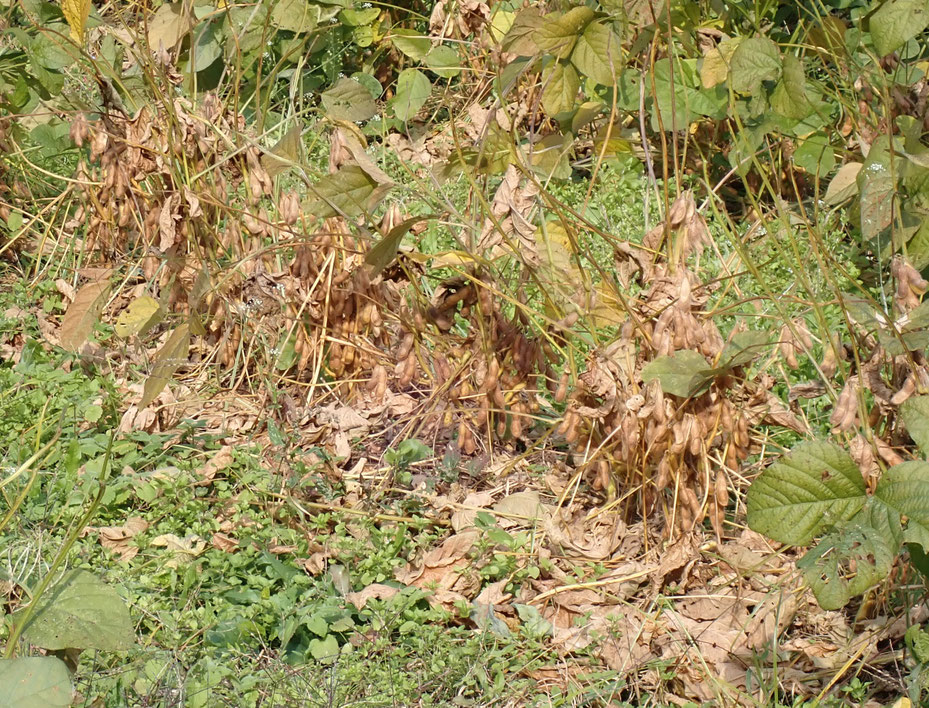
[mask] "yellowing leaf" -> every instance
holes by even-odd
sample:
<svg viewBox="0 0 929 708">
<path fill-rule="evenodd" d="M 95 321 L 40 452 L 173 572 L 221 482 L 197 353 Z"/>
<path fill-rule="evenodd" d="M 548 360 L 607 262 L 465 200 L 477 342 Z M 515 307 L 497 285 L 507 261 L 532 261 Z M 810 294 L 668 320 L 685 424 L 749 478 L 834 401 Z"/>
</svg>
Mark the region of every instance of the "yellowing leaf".
<svg viewBox="0 0 929 708">
<path fill-rule="evenodd" d="M 161 47 L 167 50 L 173 49 L 177 44 L 190 30 L 192 26 L 192 22 L 188 14 L 183 11 L 183 2 L 162 4 L 149 21 L 148 28 L 148 42 L 150 49 L 157 50 Z"/>
<path fill-rule="evenodd" d="M 135 334 L 143 334 L 161 319 L 161 307 L 157 300 L 146 295 L 133 300 L 129 305 L 118 317 L 114 327 L 116 334 L 123 339 Z"/>
<path fill-rule="evenodd" d="M 105 303 L 110 290 L 110 283 L 106 281 L 97 281 L 86 285 L 79 290 L 63 317 L 59 334 L 59 341 L 61 346 L 72 351 L 77 351 L 88 339 Z"/>
<path fill-rule="evenodd" d="M 79 44 L 83 44 L 84 34 L 87 19 L 89 15 L 91 4 L 90 0 L 62 0 L 61 5 L 62 12 L 70 28 L 72 38 Z"/>
<path fill-rule="evenodd" d="M 180 365 L 186 362 L 190 340 L 190 330 L 189 325 L 185 323 L 177 328 L 171 335 L 155 356 L 155 361 L 153 369 L 144 385 L 142 399 L 137 408 L 141 410 L 148 406 L 162 391 Z"/>
<path fill-rule="evenodd" d="M 280 140 L 267 152 L 261 158 L 262 165 L 271 177 L 275 177 L 295 165 L 299 165 L 302 159 L 302 144 L 301 140 L 302 126 L 298 123 L 289 129 Z"/>
</svg>

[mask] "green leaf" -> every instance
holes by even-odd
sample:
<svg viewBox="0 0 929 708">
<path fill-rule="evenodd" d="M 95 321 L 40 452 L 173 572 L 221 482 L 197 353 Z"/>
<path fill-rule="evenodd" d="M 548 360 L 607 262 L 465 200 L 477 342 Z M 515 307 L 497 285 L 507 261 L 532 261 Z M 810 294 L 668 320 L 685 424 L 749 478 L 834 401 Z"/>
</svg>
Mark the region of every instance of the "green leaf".
<svg viewBox="0 0 929 708">
<path fill-rule="evenodd" d="M 813 107 L 808 98 L 806 78 L 801 60 L 793 55 L 786 55 L 783 59 L 783 73 L 770 98 L 771 107 L 777 113 L 789 119 L 801 120 L 812 113 Z"/>
<path fill-rule="evenodd" d="M 899 408 L 899 412 L 910 436 L 917 444 L 924 455 L 929 455 L 929 395 L 909 397 Z"/>
<path fill-rule="evenodd" d="M 879 55 L 884 56 L 896 50 L 918 35 L 929 26 L 929 4 L 924 0 L 888 0 L 870 17 L 870 29 L 872 41 Z"/>
<path fill-rule="evenodd" d="M 342 78 L 333 86 L 321 94 L 321 101 L 327 117 L 331 119 L 352 122 L 366 121 L 377 113 L 377 106 L 369 88 L 350 78 Z"/>
<path fill-rule="evenodd" d="M 523 623 L 524 630 L 530 637 L 539 638 L 550 636 L 553 634 L 553 626 L 551 622 L 543 617 L 538 609 L 531 605 L 515 603 L 513 605 L 520 619 Z"/>
<path fill-rule="evenodd" d="M 780 77 L 782 70 L 782 63 L 777 45 L 771 39 L 760 37 L 754 37 L 742 40 L 731 57 L 729 78 L 731 87 L 735 92 L 754 96 L 760 93 L 763 81 L 775 81 Z"/>
<path fill-rule="evenodd" d="M 606 86 L 612 86 L 615 82 L 615 77 L 621 73 L 623 68 L 619 37 L 609 24 L 602 22 L 592 22 L 584 30 L 583 34 L 579 37 L 571 54 L 571 62 L 577 69 L 579 74 L 590 78 L 599 84 Z"/>
<path fill-rule="evenodd" d="M 408 121 L 415 116 L 428 100 L 432 87 L 431 82 L 420 70 L 409 68 L 401 72 L 397 80 L 395 96 L 391 100 L 391 107 L 396 117 L 403 121 Z"/>
<path fill-rule="evenodd" d="M 881 511 L 887 520 L 883 522 L 885 535 L 898 536 L 902 528 L 902 541 L 909 543 L 917 543 L 925 549 L 929 547 L 929 462 L 921 461 L 907 461 L 891 468 L 882 475 L 873 498 L 883 506 Z"/>
<path fill-rule="evenodd" d="M 506 52 L 522 56 L 534 56 L 540 49 L 536 44 L 533 38 L 544 23 L 544 19 L 537 8 L 530 6 L 520 10 L 516 16 L 511 26 L 501 41 L 501 48 Z"/>
<path fill-rule="evenodd" d="M 325 176 L 309 189 L 314 195 L 304 203 L 304 210 L 320 218 L 328 218 L 342 214 L 352 217 L 372 211 L 383 196 L 384 187 L 359 166 L 347 164 L 335 173 Z"/>
<path fill-rule="evenodd" d="M 393 227 L 378 243 L 373 246 L 366 256 L 365 262 L 372 266 L 371 277 L 376 276 L 395 259 L 403 238 L 413 225 L 430 217 L 419 216 L 407 219 Z"/>
<path fill-rule="evenodd" d="M 859 172 L 856 178 L 860 194 L 860 226 L 863 239 L 867 242 L 875 239 L 890 227 L 893 220 L 896 185 L 895 177 L 891 170 L 889 153 L 885 146 L 875 142 L 863 167 Z"/>
<path fill-rule="evenodd" d="M 54 657 L 25 657 L 27 658 L 0 659 L 0 708 L 65 708 L 71 705 L 72 691 L 69 672 L 65 663 Z"/>
<path fill-rule="evenodd" d="M 835 155 L 834 150 L 829 143 L 828 137 L 822 134 L 814 134 L 803 140 L 794 152 L 792 157 L 794 164 L 815 177 L 821 177 L 831 172 L 835 165 Z"/>
<path fill-rule="evenodd" d="M 193 30 L 194 40 L 190 52 L 191 59 L 190 69 L 194 71 L 201 71 L 212 65 L 223 53 L 222 33 L 218 22 L 206 21 Z"/>
<path fill-rule="evenodd" d="M 870 525 L 867 520 L 867 513 L 863 512 L 847 523 L 831 532 L 797 562 L 820 605 L 827 610 L 835 610 L 844 606 L 852 597 L 863 593 L 886 577 L 890 570 L 898 551 L 879 530 Z"/>
<path fill-rule="evenodd" d="M 339 17 L 344 24 L 351 27 L 358 27 L 368 25 L 377 20 L 381 12 L 381 8 L 377 7 L 373 7 L 365 9 L 354 9 L 350 8 L 342 9 L 339 13 Z"/>
<path fill-rule="evenodd" d="M 574 66 L 569 63 L 555 61 L 543 70 L 542 77 L 543 88 L 541 98 L 542 108 L 548 116 L 555 116 L 573 110 L 577 101 L 580 84 L 580 80 Z"/>
<path fill-rule="evenodd" d="M 285 172 L 292 167 L 299 166 L 303 159 L 302 130 L 302 124 L 298 122 L 292 126 L 270 150 L 262 155 L 261 164 L 271 177 L 275 177 Z"/>
<path fill-rule="evenodd" d="M 652 129 L 659 131 L 658 115 L 661 119 L 660 127 L 665 131 L 684 131 L 696 119 L 690 105 L 693 98 L 698 93 L 688 80 L 683 70 L 683 63 L 677 62 L 672 69 L 671 59 L 664 58 L 654 62 L 654 80 L 657 111 L 652 111 Z M 650 91 L 650 80 L 646 85 Z"/>
<path fill-rule="evenodd" d="M 708 364 L 704 356 L 698 352 L 690 350 L 681 350 L 670 356 L 658 357 L 642 369 L 642 380 L 647 383 L 657 379 L 663 391 L 669 394 L 684 398 L 689 397 L 699 392 L 711 382 L 715 375 L 715 369 Z"/>
<path fill-rule="evenodd" d="M 333 662 L 339 656 L 339 645 L 336 637 L 332 634 L 328 634 L 324 639 L 312 639 L 309 643 L 309 651 L 313 658 L 320 662 L 327 663 Z"/>
<path fill-rule="evenodd" d="M 905 637 L 906 642 L 913 653 L 913 655 L 920 664 L 925 664 L 929 663 L 929 633 L 924 630 L 917 624 L 913 624 L 906 630 Z"/>
<path fill-rule="evenodd" d="M 769 345 L 771 340 L 766 332 L 754 330 L 747 330 L 734 335 L 723 350 L 719 358 L 719 369 L 730 369 L 747 364 L 763 354 L 763 349 Z"/>
<path fill-rule="evenodd" d="M 443 78 L 449 79 L 454 77 L 461 73 L 461 60 L 457 51 L 449 46 L 441 45 L 430 50 L 423 59 L 423 63 L 434 73 Z"/>
<path fill-rule="evenodd" d="M 578 37 L 586 25 L 594 19 L 595 15 L 593 11 L 585 6 L 573 8 L 562 15 L 558 13 L 550 13 L 542 18 L 542 22 L 532 36 L 533 41 L 538 48 L 548 52 L 561 59 L 565 59 L 570 56 Z"/>
<path fill-rule="evenodd" d="M 135 642 L 135 635 L 127 607 L 116 591 L 93 574 L 84 570 L 71 570 L 39 598 L 37 607 L 24 628 L 23 637 L 32 644 L 49 650 L 78 649 L 93 649 L 111 651 L 127 649 Z"/>
<path fill-rule="evenodd" d="M 431 39 L 427 36 L 421 34 L 411 29 L 397 29 L 391 37 L 391 40 L 395 47 L 404 54 L 415 61 L 419 61 L 423 59 L 430 50 L 432 46 Z"/>
<path fill-rule="evenodd" d="M 142 398 L 137 409 L 142 410 L 155 400 L 169 382 L 178 368 L 187 361 L 190 339 L 190 327 L 186 323 L 179 326 L 170 336 L 155 356 L 152 370 L 144 384 Z"/>
<path fill-rule="evenodd" d="M 865 485 L 860 471 L 852 458 L 842 449 L 829 443 L 813 441 L 799 445 L 760 475 L 751 486 L 747 495 L 747 517 L 749 526 L 755 531 L 766 535 L 782 543 L 796 545 L 807 545 L 814 537 L 851 518 L 864 506 L 866 499 Z"/>
<path fill-rule="evenodd" d="M 270 23 L 279 29 L 296 33 L 304 33 L 313 29 L 319 24 L 321 11 L 318 5 L 302 0 L 276 0 L 270 15 Z"/>
</svg>

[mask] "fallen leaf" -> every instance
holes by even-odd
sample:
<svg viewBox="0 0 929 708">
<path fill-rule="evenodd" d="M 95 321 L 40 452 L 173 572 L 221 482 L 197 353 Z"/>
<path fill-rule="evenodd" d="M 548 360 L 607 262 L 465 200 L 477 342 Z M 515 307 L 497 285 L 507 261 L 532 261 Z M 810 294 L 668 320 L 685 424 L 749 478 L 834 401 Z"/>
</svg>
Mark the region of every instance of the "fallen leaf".
<svg viewBox="0 0 929 708">
<path fill-rule="evenodd" d="M 234 552 L 239 544 L 238 540 L 224 533 L 217 532 L 213 534 L 211 541 L 213 547 L 228 553 Z"/>
<path fill-rule="evenodd" d="M 150 546 L 165 547 L 172 557 L 165 562 L 166 567 L 177 568 L 180 564 L 189 562 L 204 552 L 206 548 L 206 541 L 194 534 L 182 538 L 172 533 L 161 535 L 151 540 Z"/>
<path fill-rule="evenodd" d="M 232 465 L 235 461 L 232 446 L 226 445 L 221 448 L 201 467 L 195 471 L 200 480 L 195 483 L 195 486 L 204 486 L 209 485 L 217 474 Z"/>
<path fill-rule="evenodd" d="M 84 286 L 76 293 L 73 301 L 69 306 L 62 320 L 58 336 L 60 345 L 64 348 L 76 352 L 87 341 L 102 310 L 110 290 L 110 283 L 106 281 L 91 282 Z"/>
<path fill-rule="evenodd" d="M 117 553 L 122 562 L 127 562 L 138 554 L 138 547 L 129 545 L 129 540 L 148 529 L 150 523 L 139 517 L 129 517 L 123 526 L 91 527 L 85 528 L 82 534 L 97 533 L 102 546 Z"/>
<path fill-rule="evenodd" d="M 477 530 L 458 533 L 448 538 L 437 548 L 427 553 L 423 559 L 424 565 L 429 568 L 445 567 L 464 557 L 474 544 L 479 536 Z"/>
<path fill-rule="evenodd" d="M 400 592 L 400 588 L 377 583 L 365 587 L 362 591 L 346 593 L 345 597 L 350 602 L 359 610 L 364 608 L 368 600 L 373 599 L 389 599 Z"/>
</svg>

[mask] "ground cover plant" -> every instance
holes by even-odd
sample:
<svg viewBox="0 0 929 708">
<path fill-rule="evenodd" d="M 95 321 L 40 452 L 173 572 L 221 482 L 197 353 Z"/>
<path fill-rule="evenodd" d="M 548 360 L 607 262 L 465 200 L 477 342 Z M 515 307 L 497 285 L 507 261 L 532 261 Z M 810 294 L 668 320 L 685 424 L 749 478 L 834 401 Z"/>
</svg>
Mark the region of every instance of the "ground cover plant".
<svg viewBox="0 0 929 708">
<path fill-rule="evenodd" d="M 927 701 L 929 568 L 929 403 L 926 202 L 929 7 L 924 0 L 826 0 L 806 3 L 591 0 L 588 4 L 461 0 L 396 5 L 334 1 L 92 3 L 88 0 L 17 0 L 0 4 L 0 319 L 0 706 L 114 705 L 909 706 Z"/>
</svg>

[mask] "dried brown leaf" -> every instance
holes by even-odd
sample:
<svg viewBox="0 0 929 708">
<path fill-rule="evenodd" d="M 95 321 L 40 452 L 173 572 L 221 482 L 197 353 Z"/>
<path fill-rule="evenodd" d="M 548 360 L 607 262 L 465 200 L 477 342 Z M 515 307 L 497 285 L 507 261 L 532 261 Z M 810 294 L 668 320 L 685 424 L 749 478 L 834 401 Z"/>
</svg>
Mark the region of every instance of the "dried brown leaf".
<svg viewBox="0 0 929 708">
<path fill-rule="evenodd" d="M 68 308 L 62 320 L 58 335 L 59 342 L 61 346 L 72 351 L 77 351 L 86 342 L 92 331 L 104 306 L 111 287 L 109 281 L 97 281 L 85 285 L 76 293 L 73 301 Z"/>
</svg>

